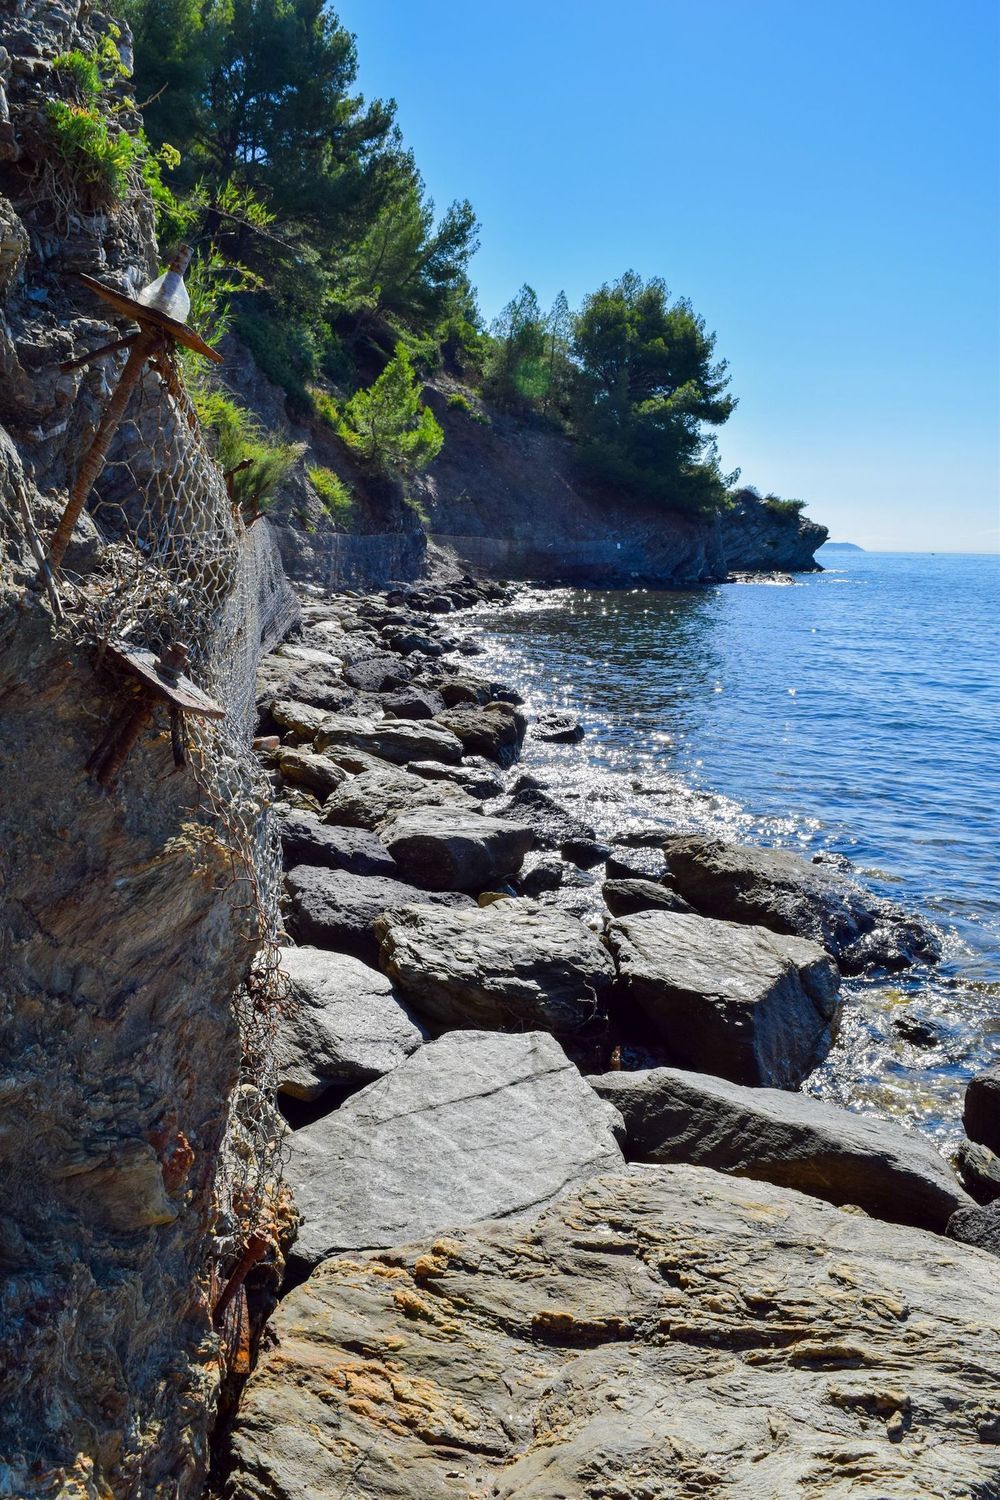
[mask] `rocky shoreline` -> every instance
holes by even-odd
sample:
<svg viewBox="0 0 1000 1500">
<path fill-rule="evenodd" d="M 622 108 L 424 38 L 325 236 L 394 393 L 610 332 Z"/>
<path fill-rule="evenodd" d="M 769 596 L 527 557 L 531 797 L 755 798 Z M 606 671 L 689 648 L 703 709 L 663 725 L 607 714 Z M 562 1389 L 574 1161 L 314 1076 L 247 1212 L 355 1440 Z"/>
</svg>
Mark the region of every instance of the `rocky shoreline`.
<svg viewBox="0 0 1000 1500">
<path fill-rule="evenodd" d="M 264 1336 L 225 1457 L 229 1498 L 339 1492 L 346 1483 L 378 1496 L 679 1494 L 662 1475 L 662 1402 L 691 1474 L 728 1486 L 754 1471 L 784 1495 L 806 1482 L 833 1485 L 848 1456 L 879 1494 L 966 1494 L 1000 1480 L 1000 1414 L 948 1325 L 958 1293 L 982 1282 L 997 1309 L 995 1268 L 981 1251 L 1000 1251 L 1000 1178 L 995 1075 L 970 1084 L 960 1179 L 921 1133 L 820 1102 L 797 1091 L 836 1035 L 841 975 L 896 970 L 938 958 L 936 934 L 834 866 L 700 836 L 655 834 L 611 847 L 516 762 L 527 734 L 577 743 L 581 726 L 556 713 L 528 723 L 516 692 L 475 672 L 476 643 L 461 612 L 505 598 L 501 586 L 467 577 L 441 585 L 402 586 L 374 596 L 303 593 L 302 628 L 263 664 L 258 749 L 269 770 L 286 866 L 289 1002 L 277 1039 L 278 1098 L 289 1124 L 286 1175 L 301 1216 L 286 1296 Z M 690 1404 L 689 1382 L 726 1378 L 767 1416 L 721 1435 Z M 895 1309 L 871 1334 L 870 1296 Z M 987 1356 L 1000 1371 L 1000 1326 Z"/>
</svg>

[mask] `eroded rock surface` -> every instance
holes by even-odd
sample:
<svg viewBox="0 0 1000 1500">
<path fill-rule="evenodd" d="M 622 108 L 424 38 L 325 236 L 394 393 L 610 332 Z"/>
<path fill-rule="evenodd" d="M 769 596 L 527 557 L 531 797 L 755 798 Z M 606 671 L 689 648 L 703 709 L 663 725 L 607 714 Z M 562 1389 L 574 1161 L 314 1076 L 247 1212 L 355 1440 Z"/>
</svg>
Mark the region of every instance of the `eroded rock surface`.
<svg viewBox="0 0 1000 1500">
<path fill-rule="evenodd" d="M 276 1342 L 251 1379 L 234 1435 L 229 1500 L 274 1500 L 357 1493 L 386 1500 L 545 1500 L 722 1497 L 786 1500 L 799 1496 L 964 1500 L 1000 1492 L 1000 1284 L 991 1258 L 923 1232 L 859 1218 L 789 1190 L 692 1167 L 645 1166 L 588 1182 L 524 1223 L 490 1225 L 431 1238 L 403 1249 L 329 1259 L 283 1303 L 273 1323 Z"/>
<path fill-rule="evenodd" d="M 304 1220 L 295 1249 L 296 1258 L 311 1265 L 338 1250 L 391 1245 L 480 1220 L 526 1213 L 594 1174 L 624 1161 L 614 1135 L 622 1126 L 615 1109 L 598 1099 L 552 1037 L 542 1032 L 514 1036 L 457 1030 L 423 1047 L 391 1073 L 352 1096 L 339 1109 L 291 1136 L 286 1173 Z"/>
<path fill-rule="evenodd" d="M 423 1034 L 396 997 L 389 981 L 377 970 L 348 955 L 308 947 L 284 948 L 281 957 L 283 971 L 288 977 L 290 994 L 280 1020 L 274 1048 L 278 1090 L 301 1099 L 313 1099 L 335 1084 L 366 1082 L 388 1073 L 421 1045 Z"/>
<path fill-rule="evenodd" d="M 971 1203 L 943 1158 L 925 1136 L 913 1129 L 852 1112 L 802 1094 L 767 1088 L 747 1088 L 710 1075 L 665 1068 L 633 1072 L 612 1072 L 589 1079 L 601 1097 L 616 1105 L 626 1123 L 629 1159 L 659 1162 L 685 1162 L 794 1188 L 839 1205 L 853 1203 L 875 1217 L 943 1232 L 951 1215 Z"/>
<path fill-rule="evenodd" d="M 736 1082 L 785 1088 L 796 1087 L 828 1052 L 837 1015 L 839 977 L 834 962 L 816 943 L 766 930 L 677 913 L 646 911 L 610 922 L 606 934 L 618 969 L 620 993 L 642 1010 L 679 1065 L 717 1074 Z"/>
<path fill-rule="evenodd" d="M 425 889 L 479 891 L 494 883 L 501 883 L 516 875 L 535 838 L 530 827 L 456 808 L 425 808 L 403 814 L 381 828 L 383 841 L 405 878 Z"/>
<path fill-rule="evenodd" d="M 395 910 L 376 921 L 381 966 L 420 1014 L 440 1026 L 507 1028 L 540 1026 L 566 1037 L 601 1018 L 614 972 L 610 957 L 593 932 L 575 918 L 526 900 L 504 899 L 485 907 L 443 911 L 413 906 Z"/>
<path fill-rule="evenodd" d="M 873 968 L 900 969 L 919 961 L 935 961 L 940 955 L 940 944 L 933 931 L 892 904 L 868 892 L 839 870 L 805 862 L 789 851 L 736 845 L 714 838 L 695 834 L 670 836 L 663 845 L 676 889 L 697 909 L 709 916 L 767 927 L 776 932 L 810 938 L 829 950 L 845 974 Z"/>
<path fill-rule="evenodd" d="M 405 882 L 380 876 L 363 876 L 340 870 L 301 865 L 293 868 L 286 877 L 292 904 L 287 919 L 288 930 L 297 942 L 350 953 L 372 963 L 377 962 L 378 946 L 373 924 L 376 918 L 414 902 L 429 903 L 439 906 L 473 904 L 470 897 L 459 893 L 424 891 Z"/>
</svg>

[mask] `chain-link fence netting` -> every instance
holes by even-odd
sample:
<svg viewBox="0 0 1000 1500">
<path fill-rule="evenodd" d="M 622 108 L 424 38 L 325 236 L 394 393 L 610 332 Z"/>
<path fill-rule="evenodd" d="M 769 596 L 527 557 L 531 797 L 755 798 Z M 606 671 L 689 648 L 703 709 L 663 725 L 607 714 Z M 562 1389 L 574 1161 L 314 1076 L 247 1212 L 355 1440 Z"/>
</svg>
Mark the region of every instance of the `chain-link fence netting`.
<svg viewBox="0 0 1000 1500">
<path fill-rule="evenodd" d="M 199 789 L 198 821 L 220 855 L 247 953 L 246 977 L 234 999 L 242 1040 L 243 1074 L 232 1104 L 230 1148 L 222 1158 L 219 1183 L 218 1253 L 223 1266 L 232 1264 L 274 1216 L 275 1194 L 280 1192 L 280 1126 L 274 1110 L 273 1040 L 288 989 L 279 962 L 281 849 L 265 813 L 267 781 L 250 749 L 255 713 L 255 683 L 262 631 L 258 607 L 267 590 L 260 571 L 271 562 L 232 504 L 223 473 L 212 458 L 173 350 L 164 343 L 137 387 L 88 505 L 105 543 L 97 569 L 79 575 L 64 566 L 58 583 L 66 605 L 63 627 L 100 652 L 110 643 L 160 652 L 181 642 L 187 649 L 186 675 L 226 712 L 223 718 L 183 715 L 184 754 Z"/>
</svg>

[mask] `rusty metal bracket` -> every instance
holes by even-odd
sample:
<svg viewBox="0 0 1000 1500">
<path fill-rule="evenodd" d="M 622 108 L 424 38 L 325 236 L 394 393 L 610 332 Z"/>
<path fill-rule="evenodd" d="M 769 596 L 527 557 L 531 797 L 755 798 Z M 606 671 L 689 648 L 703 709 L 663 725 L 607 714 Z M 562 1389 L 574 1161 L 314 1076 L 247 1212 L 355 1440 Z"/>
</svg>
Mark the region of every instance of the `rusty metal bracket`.
<svg viewBox="0 0 1000 1500">
<path fill-rule="evenodd" d="M 157 702 L 165 702 L 170 707 L 172 748 L 175 764 L 181 767 L 185 762 L 182 724 L 184 713 L 215 719 L 225 718 L 226 710 L 201 690 L 183 671 L 187 664 L 187 648 L 178 642 L 158 656 L 154 652 L 120 642 L 109 642 L 105 649 L 108 657 L 130 675 L 137 689 L 136 695 L 129 707 L 112 724 L 87 761 L 86 768 L 105 789 L 111 786 L 125 761 L 151 719 Z"/>
</svg>

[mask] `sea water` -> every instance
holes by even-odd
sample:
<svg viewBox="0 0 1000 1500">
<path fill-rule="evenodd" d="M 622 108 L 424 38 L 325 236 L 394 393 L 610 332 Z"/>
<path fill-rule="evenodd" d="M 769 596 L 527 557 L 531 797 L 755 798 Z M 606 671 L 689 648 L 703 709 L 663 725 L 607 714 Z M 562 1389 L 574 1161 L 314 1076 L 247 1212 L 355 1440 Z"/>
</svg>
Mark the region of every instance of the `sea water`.
<svg viewBox="0 0 1000 1500">
<path fill-rule="evenodd" d="M 791 584 L 758 582 L 679 592 L 526 591 L 508 608 L 486 611 L 477 622 L 486 671 L 519 687 L 531 712 L 557 707 L 574 711 L 587 729 L 581 744 L 561 747 L 527 739 L 522 763 L 607 838 L 645 830 L 708 831 L 736 840 L 793 848 L 808 858 L 821 849 L 845 854 L 870 887 L 937 926 L 946 948 L 940 965 L 881 979 L 844 981 L 845 1014 L 834 1050 L 805 1086 L 820 1097 L 921 1125 L 946 1146 L 960 1136 L 961 1099 L 966 1077 L 1000 1057 L 1000 819 L 1000 660 L 999 559 L 991 556 L 838 552 L 823 554 L 825 572 L 796 576 Z M 902 1019 L 921 1021 L 922 1045 Z"/>
</svg>

